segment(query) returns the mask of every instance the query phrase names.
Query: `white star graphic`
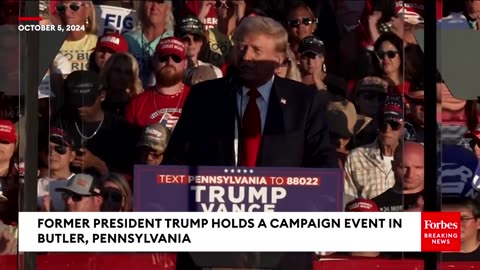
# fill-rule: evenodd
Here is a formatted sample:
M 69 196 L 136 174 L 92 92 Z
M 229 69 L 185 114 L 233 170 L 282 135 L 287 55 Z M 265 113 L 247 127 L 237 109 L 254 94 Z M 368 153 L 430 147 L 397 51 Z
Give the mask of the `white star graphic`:
M 251 168 L 249 172 L 252 174 L 253 172 L 253 170 Z
M 224 172 L 227 173 L 228 173 L 228 169 L 225 169 Z
M 230 172 L 233 173 L 236 171 L 233 169 L 232 168 Z
M 239 169 L 238 168 L 237 173 L 241 173 L 241 169 Z
M 243 173 L 247 173 L 247 170 L 245 169 L 244 168 Z

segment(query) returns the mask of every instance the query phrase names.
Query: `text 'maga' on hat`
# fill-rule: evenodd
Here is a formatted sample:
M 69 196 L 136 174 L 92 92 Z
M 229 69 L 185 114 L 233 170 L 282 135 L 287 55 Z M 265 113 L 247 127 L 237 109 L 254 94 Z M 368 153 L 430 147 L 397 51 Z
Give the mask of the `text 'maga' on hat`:
M 117 33 L 108 33 L 99 38 L 95 50 L 98 51 L 103 49 L 107 49 L 114 53 L 127 52 L 128 52 L 128 43 L 124 36 Z
M 182 40 L 176 37 L 169 37 L 167 38 L 161 39 L 156 47 L 155 52 L 158 56 L 176 55 L 177 56 L 184 60 L 186 59 L 186 51 L 185 46 Z

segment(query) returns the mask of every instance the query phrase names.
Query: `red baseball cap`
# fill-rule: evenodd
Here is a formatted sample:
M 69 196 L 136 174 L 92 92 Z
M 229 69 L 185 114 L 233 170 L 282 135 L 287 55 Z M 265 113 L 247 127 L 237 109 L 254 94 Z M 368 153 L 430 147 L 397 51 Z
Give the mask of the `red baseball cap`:
M 359 198 L 349 202 L 345 207 L 345 211 L 348 212 L 379 212 L 379 209 L 377 205 L 374 201 L 367 199 Z
M 117 33 L 108 33 L 99 38 L 97 43 L 96 50 L 98 50 L 102 48 L 107 48 L 112 50 L 116 53 L 123 52 L 128 52 L 128 43 L 125 38 L 121 35 Z
M 183 60 L 186 58 L 186 53 L 185 46 L 182 40 L 178 38 L 174 37 L 169 37 L 167 38 L 161 39 L 156 47 L 155 52 L 160 56 L 171 55 L 175 55 L 179 57 Z
M 10 143 L 16 143 L 17 139 L 16 129 L 15 124 L 8 120 L 0 120 L 0 141 L 4 141 Z

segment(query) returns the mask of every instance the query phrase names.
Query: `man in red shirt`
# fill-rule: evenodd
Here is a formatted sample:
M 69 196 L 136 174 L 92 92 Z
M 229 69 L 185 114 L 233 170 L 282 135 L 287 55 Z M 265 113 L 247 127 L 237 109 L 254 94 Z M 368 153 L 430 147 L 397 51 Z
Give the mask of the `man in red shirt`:
M 183 41 L 174 37 L 161 39 L 157 46 L 152 60 L 153 70 L 155 74 L 156 82 L 154 86 L 147 88 L 145 92 L 133 98 L 127 106 L 125 116 L 128 122 L 137 126 L 142 127 L 155 123 L 161 123 L 171 130 L 174 128 L 180 116 L 184 102 L 189 92 L 189 87 L 183 84 L 183 80 L 187 64 L 185 47 Z

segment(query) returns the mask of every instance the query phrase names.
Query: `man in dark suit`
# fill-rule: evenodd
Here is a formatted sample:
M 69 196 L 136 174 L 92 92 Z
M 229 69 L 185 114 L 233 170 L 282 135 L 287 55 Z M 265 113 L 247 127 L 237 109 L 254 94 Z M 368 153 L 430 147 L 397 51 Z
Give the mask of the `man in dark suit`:
M 234 40 L 234 51 L 235 59 L 233 76 L 199 83 L 193 86 L 183 108 L 182 114 L 173 133 L 164 156 L 164 165 L 217 166 L 236 166 L 253 167 L 257 166 L 282 167 L 306 167 L 333 168 L 337 167 L 335 148 L 330 144 L 324 113 L 327 104 L 317 91 L 297 82 L 273 76 L 275 69 L 284 61 L 287 47 L 287 32 L 279 23 L 270 18 L 258 16 L 244 18 L 236 30 Z M 312 269 L 312 253 L 287 253 L 273 269 Z M 195 269 L 182 254 L 179 257 L 179 269 Z M 251 268 L 256 266 L 246 262 L 244 267 Z
M 182 115 L 173 133 L 165 154 L 165 164 L 183 165 L 226 166 L 263 166 L 337 168 L 335 150 L 328 138 L 328 132 L 324 115 L 326 104 L 318 92 L 300 83 L 274 76 L 275 68 L 283 62 L 287 45 L 287 33 L 281 25 L 270 18 L 255 16 L 245 18 L 236 30 L 234 54 L 238 56 L 234 64 L 234 76 L 199 83 L 192 88 L 183 108 Z M 253 93 L 257 99 L 250 99 Z

